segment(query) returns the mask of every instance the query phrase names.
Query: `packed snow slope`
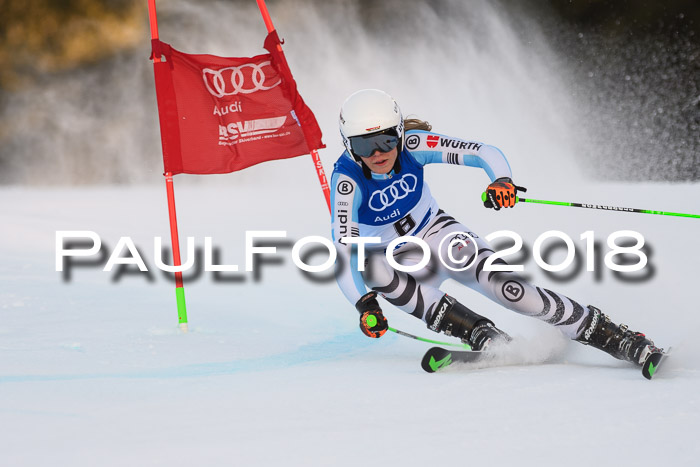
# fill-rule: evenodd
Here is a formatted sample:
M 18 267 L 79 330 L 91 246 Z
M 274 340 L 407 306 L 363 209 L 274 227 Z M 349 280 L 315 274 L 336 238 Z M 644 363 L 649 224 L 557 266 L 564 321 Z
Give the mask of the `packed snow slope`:
M 426 179 L 441 207 L 481 236 L 504 229 L 519 233 L 528 249 L 505 259 L 523 265 L 532 282 L 601 308 L 615 320 L 647 333 L 659 346 L 674 346 L 673 356 L 651 383 L 639 370 L 595 350 L 567 341 L 548 325 L 515 314 L 454 283 L 445 283 L 444 290 L 518 338 L 518 353 L 489 368 L 455 367 L 434 375 L 423 372 L 419 361 L 429 345 L 389 333 L 377 341 L 361 335 L 354 306 L 347 302 L 327 272 L 305 277 L 291 262 L 292 243 L 308 235 L 330 236 L 330 219 L 309 157 L 265 163 L 228 176 L 174 177 L 182 250 L 189 235 L 200 250 L 209 236 L 220 253 L 216 262 L 239 265 L 240 273 L 188 273 L 185 288 L 191 332 L 179 333 L 173 281 L 154 267 L 154 236 L 170 244 L 152 75 L 144 49 L 132 74 L 129 57 L 107 82 L 90 75 L 48 82 L 41 92 L 19 98 L 17 126 L 39 142 L 21 161 L 37 176 L 34 187 L 11 186 L 0 188 L 0 466 L 249 465 L 552 465 L 697 465 L 700 410 L 698 275 L 700 220 L 527 204 L 500 213 L 484 209 L 479 198 L 489 179 L 479 170 L 445 165 L 426 167 Z M 337 130 L 338 109 L 347 95 L 366 86 L 384 89 L 398 100 L 404 113 L 429 120 L 437 132 L 496 145 L 507 155 L 517 184 L 528 188 L 527 197 L 700 214 L 698 184 L 601 183 L 584 174 L 597 147 L 589 147 L 568 82 L 573 79 L 528 18 L 509 18 L 485 1 L 451 2 L 448 16 L 419 1 L 402 16 L 408 27 L 371 34 L 359 24 L 354 2 L 330 2 L 320 10 L 298 2 L 271 2 L 270 8 L 303 97 L 318 117 L 328 148 L 320 152 L 328 175 L 342 147 Z M 255 8 L 226 2 L 159 1 L 161 39 L 186 52 L 240 55 L 261 53 L 265 29 Z M 620 230 L 638 231 L 645 239 L 650 262 L 642 273 L 615 275 L 603 264 L 608 236 Z M 93 231 L 101 237 L 104 255 L 65 273 L 56 272 L 56 231 Z M 576 264 L 552 277 L 544 274 L 531 257 L 534 239 L 551 229 L 566 233 L 577 245 Z M 244 272 L 246 231 L 285 230 L 288 237 L 251 272 Z M 150 272 L 101 270 L 121 237 L 131 237 Z M 148 180 L 142 185 L 42 188 L 40 183 L 89 178 L 99 170 L 116 170 L 125 181 Z M 382 302 L 391 326 L 429 338 L 450 339 L 430 333 L 422 323 Z M 579 236 L 593 230 L 597 242 L 595 272 L 586 271 L 586 244 Z M 30 164 L 42 153 L 61 161 L 67 173 Z M 35 122 L 46 119 L 55 132 L 35 132 Z M 559 248 L 548 259 L 554 265 L 564 258 Z
M 651 249 L 648 278 L 638 283 L 622 282 L 599 263 L 599 275 L 570 267 L 576 279 L 558 283 L 543 275 L 530 256 L 522 261 L 534 282 L 601 308 L 611 316 L 649 334 L 660 346 L 674 345 L 674 356 L 652 382 L 643 379 L 639 370 L 595 350 L 568 342 L 545 324 L 512 313 L 459 286 L 447 284 L 445 289 L 520 339 L 522 356 L 505 362 L 513 365 L 479 369 L 463 367 L 432 375 L 423 372 L 418 363 L 428 345 L 389 333 L 377 341 L 362 336 L 357 326 L 357 314 L 332 281 L 311 282 L 292 264 L 290 244 L 280 244 L 276 255 L 267 254 L 255 272 L 225 273 L 228 281 L 216 281 L 210 272 L 186 284 L 191 333 L 178 333 L 173 285 L 154 267 L 153 236 L 168 237 L 164 190 L 156 188 L 1 189 L 0 310 L 1 465 L 417 465 L 459 462 L 537 464 L 560 462 L 587 466 L 594 457 L 619 466 L 642 462 L 693 466 L 700 453 L 696 441 L 700 418 L 697 330 L 700 324 L 696 300 L 698 220 L 520 204 L 512 211 L 495 213 L 479 207 L 480 185 L 468 183 L 474 170 L 451 167 L 449 172 L 428 169 L 428 179 L 440 194 L 442 184 L 453 187 L 443 207 L 481 235 L 505 228 L 519 233 L 529 245 L 546 230 L 561 230 L 574 239 L 583 260 L 585 244 L 577 237 L 590 229 L 602 240 L 617 229 L 641 232 Z M 317 187 L 310 183 L 295 187 L 314 208 L 298 206 L 282 176 L 269 182 L 268 195 L 252 204 L 258 189 L 185 187 L 177 191 L 181 237 L 194 236 L 199 248 L 207 235 L 221 251 L 219 263 L 244 265 L 245 230 L 287 230 L 290 243 L 311 234 L 328 235 L 327 217 Z M 132 237 L 151 273 L 110 274 L 95 264 L 72 268 L 69 281 L 55 269 L 55 234 L 59 230 L 90 230 L 99 233 L 108 256 L 121 236 Z M 697 185 L 588 185 L 562 190 L 561 195 L 576 193 L 592 202 L 611 200 L 642 207 L 693 211 L 700 189 Z M 433 339 L 423 324 L 385 304 L 386 314 L 392 326 Z M 283 175 L 297 166 L 308 168 L 306 160 L 281 161 Z M 323 262 L 320 254 L 309 262 Z

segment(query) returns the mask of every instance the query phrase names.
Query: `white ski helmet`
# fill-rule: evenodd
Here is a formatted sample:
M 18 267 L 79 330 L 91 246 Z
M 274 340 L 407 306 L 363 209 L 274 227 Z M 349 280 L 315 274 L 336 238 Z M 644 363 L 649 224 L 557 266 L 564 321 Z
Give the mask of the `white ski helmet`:
M 362 157 L 370 157 L 375 150 L 385 152 L 397 147 L 399 153 L 403 150 L 404 130 L 403 118 L 399 106 L 391 96 L 381 90 L 373 89 L 364 89 L 354 93 L 347 98 L 341 108 L 339 120 L 340 131 L 345 147 L 351 156 L 362 166 L 366 167 L 362 162 Z M 397 166 L 397 173 L 401 166 Z M 381 137 L 387 134 L 387 138 Z

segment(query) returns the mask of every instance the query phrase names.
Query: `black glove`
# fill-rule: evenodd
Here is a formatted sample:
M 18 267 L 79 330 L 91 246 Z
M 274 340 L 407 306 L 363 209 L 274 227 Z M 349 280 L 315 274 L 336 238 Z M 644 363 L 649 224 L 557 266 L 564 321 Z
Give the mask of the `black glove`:
M 517 186 L 513 184 L 511 179 L 507 177 L 503 177 L 496 180 L 490 184 L 482 195 L 482 199 L 486 208 L 492 208 L 496 210 L 499 210 L 504 207 L 512 207 L 516 204 L 517 191 L 527 192 L 526 188 Z
M 378 293 L 371 291 L 360 298 L 355 306 L 360 314 L 360 328 L 363 333 L 369 337 L 378 338 L 382 336 L 388 329 L 388 323 L 376 299 Z

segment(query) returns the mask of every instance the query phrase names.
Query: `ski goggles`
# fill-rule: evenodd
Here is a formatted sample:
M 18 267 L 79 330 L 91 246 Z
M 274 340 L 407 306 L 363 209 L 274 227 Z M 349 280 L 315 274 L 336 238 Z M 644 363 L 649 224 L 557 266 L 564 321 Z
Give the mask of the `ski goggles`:
M 367 135 L 354 136 L 349 138 L 350 143 L 353 153 L 358 156 L 364 158 L 370 157 L 375 151 L 379 151 L 383 153 L 389 152 L 398 146 L 399 138 L 395 128 L 391 128 L 380 132 Z

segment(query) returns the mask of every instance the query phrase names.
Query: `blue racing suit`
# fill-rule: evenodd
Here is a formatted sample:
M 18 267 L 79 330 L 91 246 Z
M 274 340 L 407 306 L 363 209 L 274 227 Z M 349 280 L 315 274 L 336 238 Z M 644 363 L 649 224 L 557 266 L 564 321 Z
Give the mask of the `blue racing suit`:
M 497 148 L 483 143 L 464 140 L 421 130 L 406 131 L 403 150 L 398 155 L 401 171 L 381 175 L 372 173 L 372 179 L 366 178 L 360 165 L 346 150 L 335 164 L 331 180 L 332 237 L 338 253 L 336 277 L 342 292 L 353 305 L 367 292 L 367 286 L 378 292 L 391 303 L 406 312 L 426 321 L 445 292 L 438 290 L 444 280 L 451 278 L 477 291 L 509 309 L 544 320 L 561 328 L 570 338 L 578 337 L 589 310 L 564 296 L 532 285 L 514 273 L 484 270 L 484 264 L 493 251 L 489 244 L 471 230 L 440 210 L 424 178 L 423 166 L 432 163 L 443 163 L 482 168 L 491 181 L 513 175 L 504 154 Z M 418 237 L 430 246 L 432 260 L 422 271 L 410 274 L 396 270 L 389 265 L 384 254 L 387 246 L 392 240 L 405 236 Z M 403 265 L 417 264 L 423 258 L 423 251 L 411 242 L 396 246 L 393 256 Z M 340 242 L 343 237 L 379 237 L 379 243 L 368 244 L 366 264 L 358 264 L 358 247 Z M 437 261 L 436 257 L 448 258 L 464 258 L 462 266 L 475 264 L 464 270 L 447 269 Z

